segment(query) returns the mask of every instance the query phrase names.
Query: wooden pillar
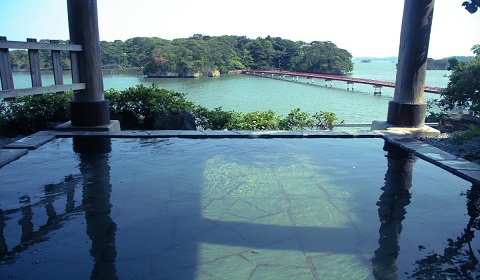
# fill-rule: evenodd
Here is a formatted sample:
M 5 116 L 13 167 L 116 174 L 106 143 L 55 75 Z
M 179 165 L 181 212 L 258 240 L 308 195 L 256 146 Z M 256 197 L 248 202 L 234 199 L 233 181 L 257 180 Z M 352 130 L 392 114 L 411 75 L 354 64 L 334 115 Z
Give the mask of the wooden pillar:
M 14 84 L 12 71 L 11 66 L 11 62 L 10 58 L 9 49 L 8 48 L 6 49 L 0 49 L 0 78 L 2 86 L 2 90 L 5 90 L 14 89 Z M 0 36 L 0 41 L 7 41 L 7 37 Z
M 79 82 L 86 84 L 86 90 L 75 91 L 74 98 L 70 105 L 71 109 L 71 124 L 74 126 L 79 126 L 83 127 L 92 126 L 108 125 L 110 120 L 108 100 L 104 100 L 104 94 L 101 57 L 99 36 L 97 6 L 97 0 L 67 0 L 70 40 L 72 44 L 78 44 L 82 45 L 83 49 L 78 55 L 78 76 Z
M 424 125 L 426 110 L 426 105 L 423 101 L 423 96 L 425 84 L 428 51 L 434 6 L 434 0 L 405 0 L 400 40 L 399 55 L 396 78 L 396 86 L 393 100 L 389 104 L 387 119 L 387 123 L 395 126 L 406 127 L 420 127 Z

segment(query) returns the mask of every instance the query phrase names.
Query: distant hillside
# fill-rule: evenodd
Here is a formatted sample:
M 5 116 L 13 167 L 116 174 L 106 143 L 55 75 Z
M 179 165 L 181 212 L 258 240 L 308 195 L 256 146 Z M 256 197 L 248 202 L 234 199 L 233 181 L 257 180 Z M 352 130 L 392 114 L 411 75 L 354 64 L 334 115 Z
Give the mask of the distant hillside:
M 440 59 L 436 59 L 428 58 L 427 63 L 427 69 L 430 70 L 448 70 L 449 64 L 449 60 L 453 58 L 455 58 L 460 62 L 467 62 L 473 59 L 475 57 L 473 56 L 451 56 L 453 57 L 449 57 Z

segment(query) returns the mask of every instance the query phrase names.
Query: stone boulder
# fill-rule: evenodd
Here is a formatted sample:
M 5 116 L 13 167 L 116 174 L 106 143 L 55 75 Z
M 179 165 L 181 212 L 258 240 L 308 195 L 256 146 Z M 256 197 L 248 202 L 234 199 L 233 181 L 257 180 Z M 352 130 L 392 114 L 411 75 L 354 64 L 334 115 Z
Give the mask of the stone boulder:
M 470 124 L 476 124 L 480 125 L 480 118 L 478 117 L 473 116 L 464 114 L 445 114 L 440 117 L 438 129 L 443 133 L 451 133 L 460 130 L 465 130 L 467 125 Z
M 121 128 L 125 130 L 140 129 L 139 123 L 137 117 L 133 114 L 129 112 L 123 112 L 121 113 L 115 113 L 110 115 L 111 120 L 118 120 L 120 123 Z
M 195 117 L 191 113 L 185 112 L 170 112 L 165 115 L 159 112 L 154 112 L 152 116 L 146 117 L 144 121 L 144 125 L 146 129 L 157 130 L 196 130 Z
M 208 72 L 207 75 L 209 77 L 217 77 L 221 75 L 219 74 L 221 74 L 219 70 L 213 70 L 215 71 Z

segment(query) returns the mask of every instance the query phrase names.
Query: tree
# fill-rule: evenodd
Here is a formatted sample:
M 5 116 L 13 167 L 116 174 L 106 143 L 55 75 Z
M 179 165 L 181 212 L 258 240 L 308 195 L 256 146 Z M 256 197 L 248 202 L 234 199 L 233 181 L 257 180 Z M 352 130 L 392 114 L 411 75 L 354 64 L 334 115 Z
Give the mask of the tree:
M 471 48 L 471 50 L 476 56 L 479 56 L 480 54 L 480 44 L 477 44 L 475 45 Z
M 458 68 L 459 64 L 459 63 L 458 59 L 453 57 L 453 58 L 448 59 L 449 66 L 448 64 L 447 70 L 451 70 L 452 71 L 457 68 Z
M 450 76 L 450 80 L 445 90 L 441 92 L 441 98 L 437 103 L 445 112 L 454 108 L 458 105 L 470 110 L 476 114 L 480 113 L 480 55 L 478 55 L 472 60 L 465 63 L 460 63 L 454 68 L 451 64 L 452 73 Z
M 473 14 L 474 13 L 477 11 L 480 6 L 480 0 L 471 0 L 463 2 L 462 6 L 464 6 L 467 11 Z
M 344 74 L 353 70 L 353 64 L 351 60 L 352 56 L 348 51 L 338 48 L 336 45 L 329 41 L 323 42 L 315 41 L 309 44 L 303 44 L 300 48 L 298 61 L 295 66 L 295 71 L 309 72 L 314 73 L 339 74 Z

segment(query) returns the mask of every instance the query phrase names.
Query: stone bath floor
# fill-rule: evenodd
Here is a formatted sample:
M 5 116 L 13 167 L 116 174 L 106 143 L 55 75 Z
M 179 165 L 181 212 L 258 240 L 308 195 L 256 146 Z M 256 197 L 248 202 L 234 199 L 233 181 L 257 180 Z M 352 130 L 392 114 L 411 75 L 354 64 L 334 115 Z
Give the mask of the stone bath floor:
M 8 201 L 15 201 L 24 205 L 19 212 L 3 213 L 16 218 L 2 219 L 3 227 L 8 230 L 13 222 L 21 225 L 22 231 L 17 233 L 22 239 L 31 240 L 16 248 L 9 248 L 13 253 L 0 263 L 0 278 L 27 279 L 47 279 L 54 273 L 59 277 L 74 279 L 113 279 L 119 275 L 127 279 L 373 279 L 372 262 L 382 253 L 371 249 L 379 246 L 378 195 L 352 213 L 350 208 L 355 199 L 352 191 L 340 188 L 320 174 L 317 168 L 301 161 L 295 165 L 287 165 L 270 169 L 241 164 L 221 157 L 213 157 L 204 162 L 202 173 L 202 193 L 198 193 L 198 174 L 188 169 L 176 168 L 173 172 L 167 163 L 161 165 L 142 162 L 142 169 L 119 168 L 108 160 L 91 162 L 85 156 L 80 166 L 60 161 L 47 168 L 73 170 L 70 175 L 53 179 L 47 169 L 33 181 L 18 174 L 19 187 L 3 193 L 2 208 L 8 208 Z M 9 168 L 8 163 L 56 138 L 77 135 L 100 137 L 157 139 L 186 138 L 373 138 L 384 139 L 475 184 L 480 183 L 480 167 L 404 135 L 387 135 L 379 133 L 271 132 L 180 132 L 60 133 L 47 131 L 36 134 L 7 146 L 1 153 L 7 158 L 4 168 Z M 173 183 L 162 188 L 162 180 L 150 186 L 148 174 L 161 174 L 160 178 L 185 185 L 177 189 Z M 43 156 L 32 153 L 29 162 L 22 163 L 26 169 L 29 165 L 43 165 Z M 46 149 L 45 153 L 52 153 L 59 159 L 72 157 L 72 151 L 57 151 Z M 324 166 L 321 171 L 341 179 L 345 172 Z M 22 193 L 37 184 L 46 186 L 41 192 L 18 197 Z M 47 221 L 32 237 L 28 229 L 35 226 L 35 220 Z M 379 181 L 368 184 L 382 186 L 385 173 L 375 174 Z M 111 175 L 118 169 L 124 170 L 119 174 Z M 94 169 L 96 176 L 88 176 Z M 112 185 L 119 191 L 112 193 Z M 362 223 L 365 219 L 376 223 Z M 79 167 L 83 176 L 77 175 Z M 418 236 L 428 235 L 419 231 Z M 11 235 L 3 231 L 5 238 Z M 148 147 L 138 147 L 145 151 Z

